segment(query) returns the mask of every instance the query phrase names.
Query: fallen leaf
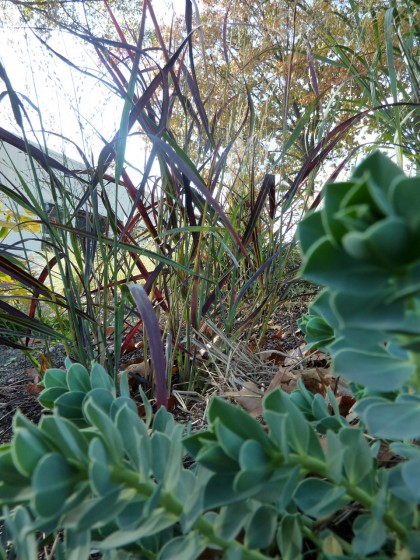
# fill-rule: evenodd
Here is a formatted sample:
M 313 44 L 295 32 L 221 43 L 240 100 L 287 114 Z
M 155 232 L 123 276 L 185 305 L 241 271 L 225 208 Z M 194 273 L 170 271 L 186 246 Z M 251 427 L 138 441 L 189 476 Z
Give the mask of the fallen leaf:
M 311 393 L 314 394 L 321 394 L 324 398 L 326 395 L 326 385 L 319 380 L 315 379 L 316 378 L 310 377 L 306 378 L 302 376 L 302 379 L 306 389 Z
M 168 397 L 167 404 L 167 408 L 168 412 L 173 412 L 174 409 L 176 405 L 177 401 L 174 395 L 172 395 Z
M 331 359 L 332 358 L 321 351 L 317 350 L 315 351 L 311 351 L 308 356 L 308 363 L 310 363 L 315 366 L 328 368 L 330 365 Z
M 347 417 L 356 401 L 354 397 L 346 395 L 343 395 L 336 398 L 339 408 L 340 415 L 344 417 L 344 418 Z
M 382 444 L 379 450 L 377 457 L 377 461 L 380 466 L 384 466 L 386 464 L 389 466 L 396 466 L 394 465 L 403 461 L 402 457 L 401 457 L 390 450 L 388 446 Z
M 40 376 L 39 371 L 37 368 L 26 368 L 24 371 L 25 376 L 26 376 L 32 379 L 33 383 L 38 384 L 40 380 Z
M 43 387 L 37 384 L 33 383 L 29 383 L 25 385 L 25 389 L 29 394 L 34 395 L 38 395 L 43 389 Z
M 123 369 L 126 371 L 127 375 L 134 374 L 144 377 L 149 374 L 149 370 L 150 370 L 149 366 L 144 361 L 142 362 L 128 365 Z
M 50 361 L 49 357 L 43 354 L 40 354 L 38 357 L 38 361 L 39 361 L 42 373 L 45 373 L 47 370 L 48 369 L 52 367 L 51 361 Z
M 304 357 L 305 349 L 306 344 L 303 344 L 298 347 L 289 352 L 289 353 L 284 362 L 285 367 L 286 366 L 293 366 L 297 365 L 297 363 L 301 362 Z
M 210 326 L 209 327 L 206 323 L 202 323 L 201 327 L 200 328 L 200 333 L 204 334 L 207 338 L 211 338 L 213 335 L 213 331 Z
M 267 389 L 266 394 L 267 394 L 273 391 L 278 387 L 287 393 L 292 393 L 297 387 L 297 378 L 289 369 L 284 367 L 280 367 L 278 371 L 271 381 Z
M 255 383 L 251 381 L 246 381 L 243 385 L 239 391 L 232 391 L 224 393 L 224 396 L 234 398 L 237 403 L 250 413 L 250 415 L 256 418 L 257 417 L 262 415 L 262 394 L 259 388 Z
M 258 353 L 258 357 L 264 362 L 272 362 L 277 365 L 278 364 L 283 364 L 285 360 L 286 356 L 286 354 L 285 353 L 278 350 L 265 350 Z
M 283 338 L 284 334 L 284 332 L 282 328 L 280 327 L 275 333 L 270 335 L 270 338 L 273 339 L 279 339 Z
M 129 387 L 133 395 L 137 393 L 140 385 L 147 387 L 151 386 L 150 373 L 150 364 L 143 362 L 126 365 L 124 366 L 124 370 L 127 374 Z M 121 377 L 121 371 L 118 376 Z

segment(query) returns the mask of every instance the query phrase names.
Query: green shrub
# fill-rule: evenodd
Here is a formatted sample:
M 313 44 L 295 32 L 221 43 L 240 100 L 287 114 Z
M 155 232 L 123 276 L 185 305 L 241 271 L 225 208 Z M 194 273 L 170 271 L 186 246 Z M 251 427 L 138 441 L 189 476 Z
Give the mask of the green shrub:
M 349 182 L 328 185 L 325 192 L 324 209 L 310 215 L 299 225 L 299 236 L 305 259 L 302 273 L 305 278 L 327 286 L 311 305 L 309 316 L 302 319 L 301 324 L 306 332 L 308 342 L 314 347 L 322 347 L 332 354 L 335 371 L 355 384 L 355 389 L 360 398 L 357 410 L 372 435 L 381 438 L 406 440 L 420 437 L 420 326 L 419 322 L 420 294 L 420 178 L 410 178 L 382 154 L 377 152 L 370 156 L 357 168 Z
M 417 246 L 406 244 L 416 239 L 417 224 L 415 213 L 417 180 L 407 178 L 382 154 L 371 155 L 355 172 L 350 182 L 327 186 L 324 209 L 307 217 L 298 230 L 304 255 L 303 276 L 328 286 L 311 306 L 311 314 L 302 321 L 311 344 L 331 350 L 337 374 L 342 372 L 354 385 L 361 425 L 353 427 L 342 417 L 333 391 L 329 388 L 326 399 L 308 392 L 302 384 L 291 396 L 278 389 L 266 396 L 263 403 L 263 425 L 233 405 L 215 397 L 209 406 L 207 430 L 192 435 L 161 407 L 154 417 L 145 398 L 146 420 L 140 419 L 135 403 L 131 400 L 125 374 L 121 378 L 118 394 L 103 367 L 94 363 L 90 374 L 80 365 L 67 362 L 67 372 L 52 369 L 46 374 L 40 400 L 49 410 L 36 427 L 19 413 L 14 417 L 14 440 L 0 449 L 0 501 L 4 507 L 4 540 L 12 541 L 12 549 L 20 560 L 35 560 L 39 547 L 54 546 L 57 558 L 83 559 L 98 550 L 104 559 L 147 558 L 194 560 L 209 548 L 216 557 L 227 559 L 302 558 L 417 558 L 420 545 L 418 505 L 420 501 L 420 450 L 413 440 L 418 437 L 417 410 L 420 406 L 417 380 L 416 295 Z M 354 519 L 350 533 L 342 536 L 332 522 L 350 503 Z M 382 443 L 402 458 L 398 463 L 380 466 L 377 454 Z M 404 238 L 398 250 L 396 231 L 405 230 Z M 186 468 L 186 452 L 194 462 Z

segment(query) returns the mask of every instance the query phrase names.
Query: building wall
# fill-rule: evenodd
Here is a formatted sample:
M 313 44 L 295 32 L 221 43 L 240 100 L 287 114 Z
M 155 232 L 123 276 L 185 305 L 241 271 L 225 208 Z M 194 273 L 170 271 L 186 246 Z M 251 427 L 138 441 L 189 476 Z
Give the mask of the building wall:
M 22 193 L 29 201 L 33 196 L 35 201 L 45 209 L 49 209 L 51 218 L 60 220 L 60 214 L 55 207 L 54 198 L 58 202 L 58 206 L 65 207 L 70 211 L 75 208 L 86 190 L 86 186 L 79 180 L 70 176 L 59 170 L 54 169 L 54 176 L 58 179 L 62 186 L 54 190 L 52 180 L 48 172 L 44 170 L 40 164 L 21 150 L 7 143 L 0 142 L 0 184 L 5 186 L 17 193 Z M 0 187 L 0 250 L 6 250 L 11 253 L 24 256 L 26 252 L 41 252 L 45 249 L 46 245 L 42 243 L 43 231 L 36 231 L 36 225 L 28 223 L 24 228 L 16 228 L 17 224 L 25 220 L 31 219 L 25 209 L 15 203 Z M 119 187 L 118 194 L 117 215 L 124 223 L 131 207 L 128 195 L 123 187 Z M 81 172 L 80 177 L 87 177 L 83 173 L 85 168 L 83 164 L 73 159 L 65 158 L 57 152 L 49 151 L 48 155 L 71 170 Z M 91 210 L 91 204 L 90 199 L 83 207 L 73 222 L 74 227 L 80 227 Z M 105 188 L 114 211 L 116 196 L 114 184 L 106 184 Z M 102 202 L 98 196 L 98 208 L 100 215 L 106 216 L 106 212 Z M 101 222 L 101 229 L 104 228 L 105 217 Z M 56 197 L 53 196 L 53 189 L 56 193 Z

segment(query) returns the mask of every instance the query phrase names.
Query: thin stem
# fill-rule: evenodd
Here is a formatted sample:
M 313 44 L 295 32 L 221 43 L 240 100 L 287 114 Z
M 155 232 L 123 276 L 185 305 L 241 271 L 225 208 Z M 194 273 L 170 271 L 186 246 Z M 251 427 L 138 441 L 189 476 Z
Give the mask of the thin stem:
M 124 484 L 136 490 L 145 497 L 151 497 L 156 489 L 156 485 L 151 480 L 143 482 L 139 480 L 139 474 L 131 471 L 114 468 L 111 471 L 111 479 L 116 482 Z M 234 541 L 221 538 L 215 534 L 213 524 L 200 516 L 195 522 L 193 527 L 208 539 L 209 543 L 219 546 L 225 550 L 232 547 Z M 160 495 L 159 502 L 159 506 L 164 508 L 168 512 L 173 514 L 180 518 L 184 511 L 184 505 L 170 492 L 163 490 Z M 246 553 L 247 560 L 266 560 L 269 558 L 258 551 L 250 550 L 241 543 L 237 542 L 235 544 Z
M 291 454 L 289 460 L 290 464 L 299 465 L 309 472 L 313 472 L 323 477 L 328 478 L 326 464 L 320 460 L 305 456 L 295 454 Z M 343 478 L 339 483 L 346 489 L 347 493 L 352 499 L 360 504 L 368 510 L 372 510 L 375 502 L 375 496 L 370 495 L 358 486 L 348 481 Z M 404 540 L 407 534 L 407 529 L 400 523 L 396 520 L 394 516 L 386 512 L 383 514 L 383 521 L 391 531 L 397 534 L 400 539 Z

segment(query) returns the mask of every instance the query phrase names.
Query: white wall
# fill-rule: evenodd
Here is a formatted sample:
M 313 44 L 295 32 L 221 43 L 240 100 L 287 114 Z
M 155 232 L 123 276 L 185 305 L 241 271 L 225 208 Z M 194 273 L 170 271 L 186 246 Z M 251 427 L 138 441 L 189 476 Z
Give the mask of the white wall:
M 23 151 L 7 143 L 0 142 L 0 183 L 14 190 L 23 193 L 29 199 L 28 191 L 25 194 L 25 186 L 40 204 L 50 203 L 54 200 L 51 191 L 51 180 L 48 173 L 34 159 L 30 159 Z M 42 248 L 41 240 L 42 234 L 15 228 L 9 229 L 6 236 L 0 239 L 0 250 L 6 246 L 8 251 L 23 256 L 24 250 L 31 252 L 40 252 Z M 84 191 L 83 183 L 59 170 L 54 170 L 54 173 L 63 185 L 70 202 L 67 206 L 75 207 L 80 199 Z M 4 222 L 5 217 L 10 223 L 11 217 L 7 210 L 12 210 L 17 213 L 25 211 L 17 206 L 5 193 L 0 191 L 0 220 Z M 118 195 L 117 215 L 125 224 L 125 219 L 131 208 L 130 200 L 124 188 L 119 186 Z M 69 169 L 75 171 L 83 171 L 86 167 L 81 163 L 72 159 L 65 158 L 57 152 L 49 151 L 48 155 Z M 115 211 L 115 184 L 105 184 L 107 193 L 114 211 Z M 99 197 L 98 208 L 101 215 L 107 214 Z M 83 210 L 90 211 L 90 202 L 84 206 Z M 39 188 L 35 185 L 37 180 Z M 33 163 L 35 172 L 32 168 Z M 83 173 L 79 176 L 84 177 Z

